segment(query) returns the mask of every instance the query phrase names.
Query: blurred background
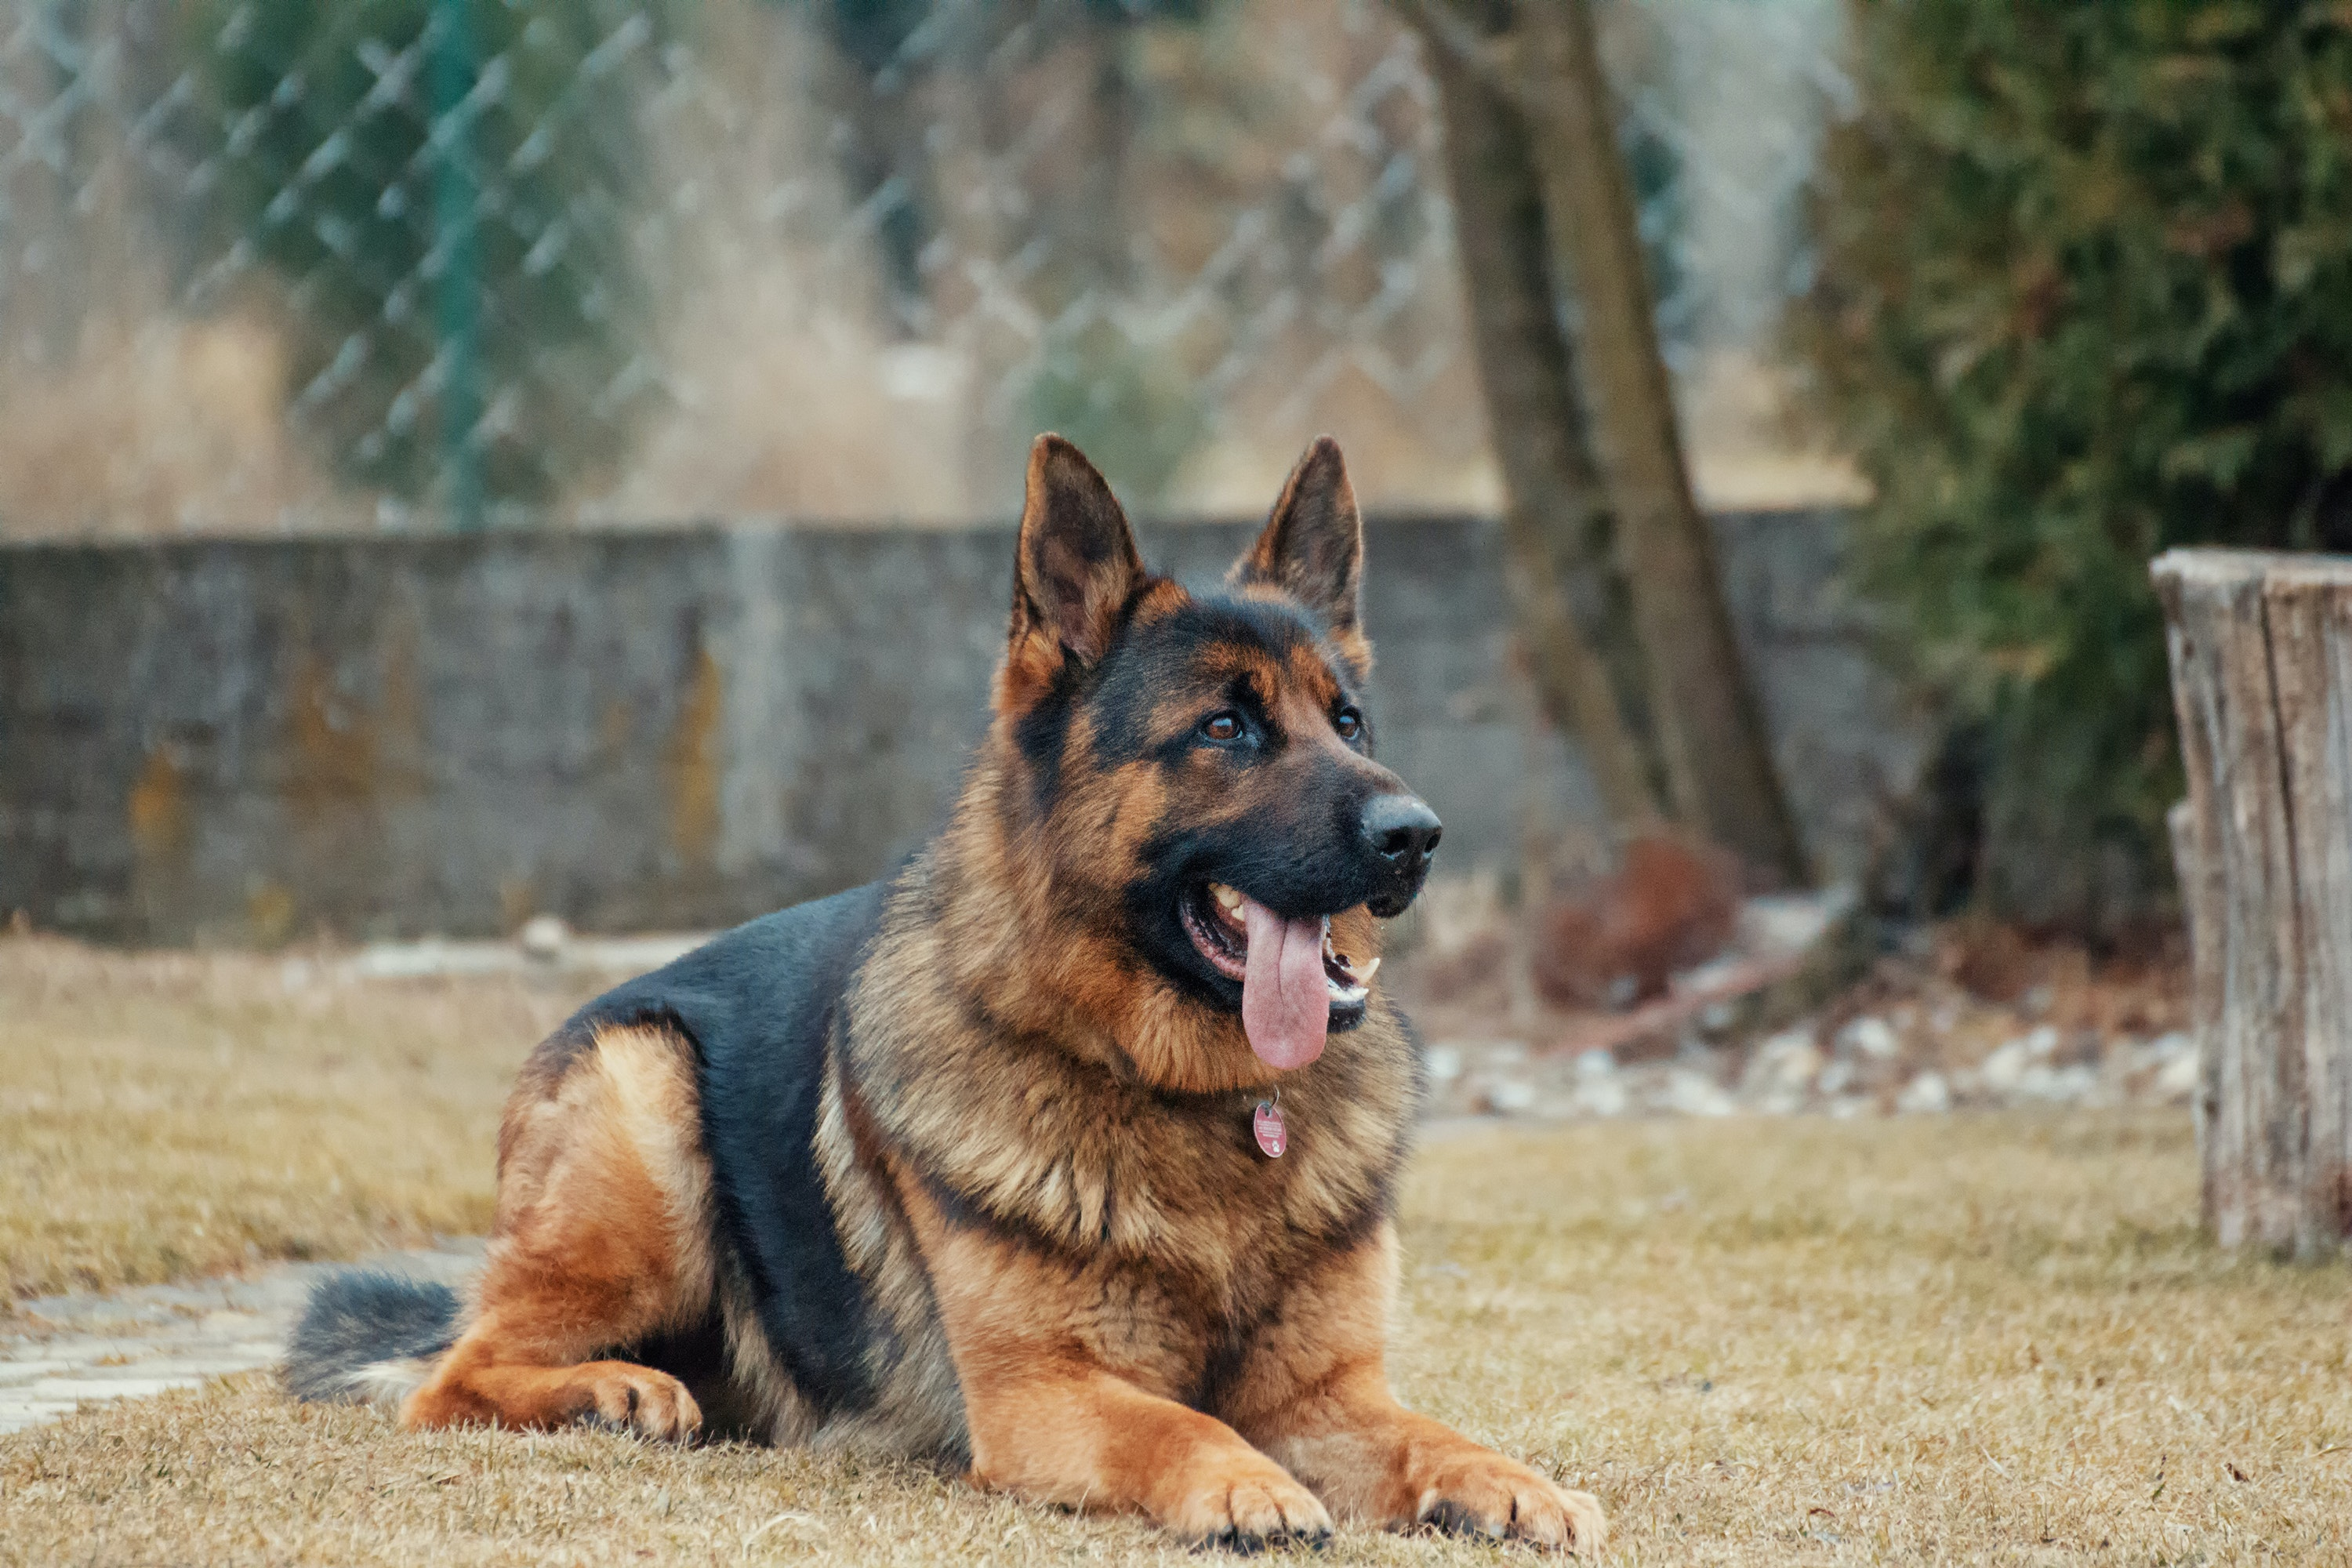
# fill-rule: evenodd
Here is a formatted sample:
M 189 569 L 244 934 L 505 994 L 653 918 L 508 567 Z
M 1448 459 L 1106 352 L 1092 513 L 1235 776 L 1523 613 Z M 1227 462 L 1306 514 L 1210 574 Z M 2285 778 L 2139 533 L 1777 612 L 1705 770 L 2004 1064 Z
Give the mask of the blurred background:
M 510 935 L 539 916 L 586 931 L 705 929 L 879 874 L 929 834 L 980 723 L 1027 440 L 1050 427 L 1079 442 L 1139 518 L 1154 562 L 1213 575 L 1316 432 L 1340 437 L 1369 514 L 1386 753 L 1444 815 L 1455 876 L 1423 935 L 1522 1022 L 1540 1005 L 1617 1006 L 1743 942 L 1721 912 L 1756 895 L 1813 900 L 1803 931 L 1865 918 L 1879 949 L 1930 953 L 1944 921 L 2164 971 L 2181 960 L 2167 809 L 2183 790 L 2149 558 L 2181 542 L 2352 548 L 2352 16 L 2331 5 L 2010 5 L 1962 0 L 7 0 L 0 48 L 0 911 L 106 942 L 242 944 Z
M 2352 1401 L 2342 1317 L 2352 1184 L 2352 4 L 2273 0 L 0 0 L 0 1556 L 393 1561 L 890 1553 L 917 1516 L 945 1554 L 1118 1557 L 1126 1525 L 1025 1517 L 833 1458 L 658 1460 L 611 1437 L 391 1448 L 283 1400 L 268 1368 L 318 1260 L 359 1258 L 458 1279 L 479 1259 L 502 1104 L 526 1051 L 588 997 L 743 919 L 887 874 L 936 831 L 987 714 L 1029 442 L 1058 429 L 1109 475 L 1155 568 L 1213 581 L 1246 545 L 1307 441 L 1337 436 L 1364 505 L 1379 752 L 1445 819 L 1444 857 L 1381 971 L 1424 1044 L 1428 1125 L 1402 1192 L 1401 1392 L 1606 1499 L 1634 1556 L 1945 1560 L 1962 1540 L 2015 1559 L 2345 1558 Z
M 709 517 L 958 524 L 1010 515 L 1028 437 L 1058 427 L 1092 453 L 1134 509 L 1157 516 L 1260 511 L 1304 441 L 1328 428 L 1349 439 L 1360 488 L 1374 506 L 1493 510 L 1500 493 L 1471 355 L 1436 89 L 1421 39 L 1380 0 L 710 0 L 679 3 L 25 1 L 1 39 L 7 239 L 0 262 L 2 523 L 11 537 L 635 525 Z M 1826 111 L 1850 102 L 1837 6 L 1821 0 L 1604 5 L 1601 14 L 1663 334 L 1693 428 L 1703 493 L 1727 505 L 1852 497 L 1847 467 L 1798 457 L 1772 419 L 1782 400 L 1781 307 L 1811 276 L 1801 203 Z

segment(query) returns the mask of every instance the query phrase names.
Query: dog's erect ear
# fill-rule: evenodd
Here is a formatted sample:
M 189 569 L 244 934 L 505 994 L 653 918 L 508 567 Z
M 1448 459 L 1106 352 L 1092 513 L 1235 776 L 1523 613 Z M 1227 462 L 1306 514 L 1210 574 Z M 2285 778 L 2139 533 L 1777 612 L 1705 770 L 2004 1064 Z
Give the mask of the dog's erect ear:
M 1352 658 L 1361 642 L 1360 598 L 1363 545 L 1360 518 L 1339 445 L 1328 436 L 1318 437 L 1294 468 L 1261 536 L 1228 575 L 1236 585 L 1265 584 L 1278 587 L 1322 616 Z
M 1146 577 L 1130 527 L 1105 479 L 1075 446 L 1055 435 L 1045 435 L 1033 444 L 1018 543 L 1007 668 L 1019 685 L 1051 678 L 1067 658 L 1089 665 L 1107 653 L 1124 607 Z

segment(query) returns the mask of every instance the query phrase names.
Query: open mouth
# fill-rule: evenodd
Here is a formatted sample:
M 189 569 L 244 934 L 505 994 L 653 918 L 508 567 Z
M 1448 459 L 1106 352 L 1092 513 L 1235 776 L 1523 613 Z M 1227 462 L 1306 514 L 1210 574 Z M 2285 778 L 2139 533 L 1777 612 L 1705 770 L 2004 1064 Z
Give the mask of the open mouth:
M 1253 979 L 1251 958 L 1253 908 L 1262 932 L 1286 925 L 1296 928 L 1307 922 L 1283 922 L 1236 889 L 1216 881 L 1197 884 L 1182 900 L 1181 914 L 1187 935 L 1205 960 L 1220 973 L 1244 985 L 1245 993 Z M 1328 916 L 1320 921 L 1319 946 L 1325 993 L 1330 1010 L 1343 1014 L 1363 1005 L 1381 961 L 1377 956 L 1358 961 L 1332 947 Z

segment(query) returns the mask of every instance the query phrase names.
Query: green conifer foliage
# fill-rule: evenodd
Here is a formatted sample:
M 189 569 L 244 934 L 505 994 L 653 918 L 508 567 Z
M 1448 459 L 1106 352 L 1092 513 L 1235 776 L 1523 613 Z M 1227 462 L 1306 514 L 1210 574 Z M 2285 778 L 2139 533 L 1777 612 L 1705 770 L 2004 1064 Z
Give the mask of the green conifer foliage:
M 1984 895 L 2013 913 L 2098 925 L 2145 909 L 2167 879 L 2160 814 L 2180 790 L 2160 619 L 2147 574 L 2153 553 L 2183 543 L 2352 550 L 2352 6 L 2315 0 L 1851 0 L 1851 48 L 1859 110 L 1831 132 L 1815 210 L 1820 272 L 1797 329 L 1826 412 L 1876 489 L 1860 538 L 1868 585 L 1894 607 L 1924 672 L 1986 736 Z

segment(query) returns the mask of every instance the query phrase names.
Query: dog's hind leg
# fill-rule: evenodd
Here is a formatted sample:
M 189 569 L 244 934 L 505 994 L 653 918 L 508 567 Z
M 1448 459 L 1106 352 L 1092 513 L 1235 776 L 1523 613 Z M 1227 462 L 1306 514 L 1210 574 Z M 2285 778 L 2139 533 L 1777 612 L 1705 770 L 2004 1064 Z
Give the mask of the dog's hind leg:
M 686 1438 L 700 1425 L 700 1410 L 682 1382 L 660 1370 L 598 1356 L 698 1319 L 713 1305 L 709 1163 L 701 1145 L 694 1058 L 688 1043 L 665 1028 L 604 1028 L 586 1039 L 558 1035 L 541 1046 L 523 1070 L 500 1131 L 496 1216 L 476 1315 L 401 1410 L 402 1425 L 415 1429 L 478 1422 L 529 1429 L 599 1420 L 650 1436 Z

